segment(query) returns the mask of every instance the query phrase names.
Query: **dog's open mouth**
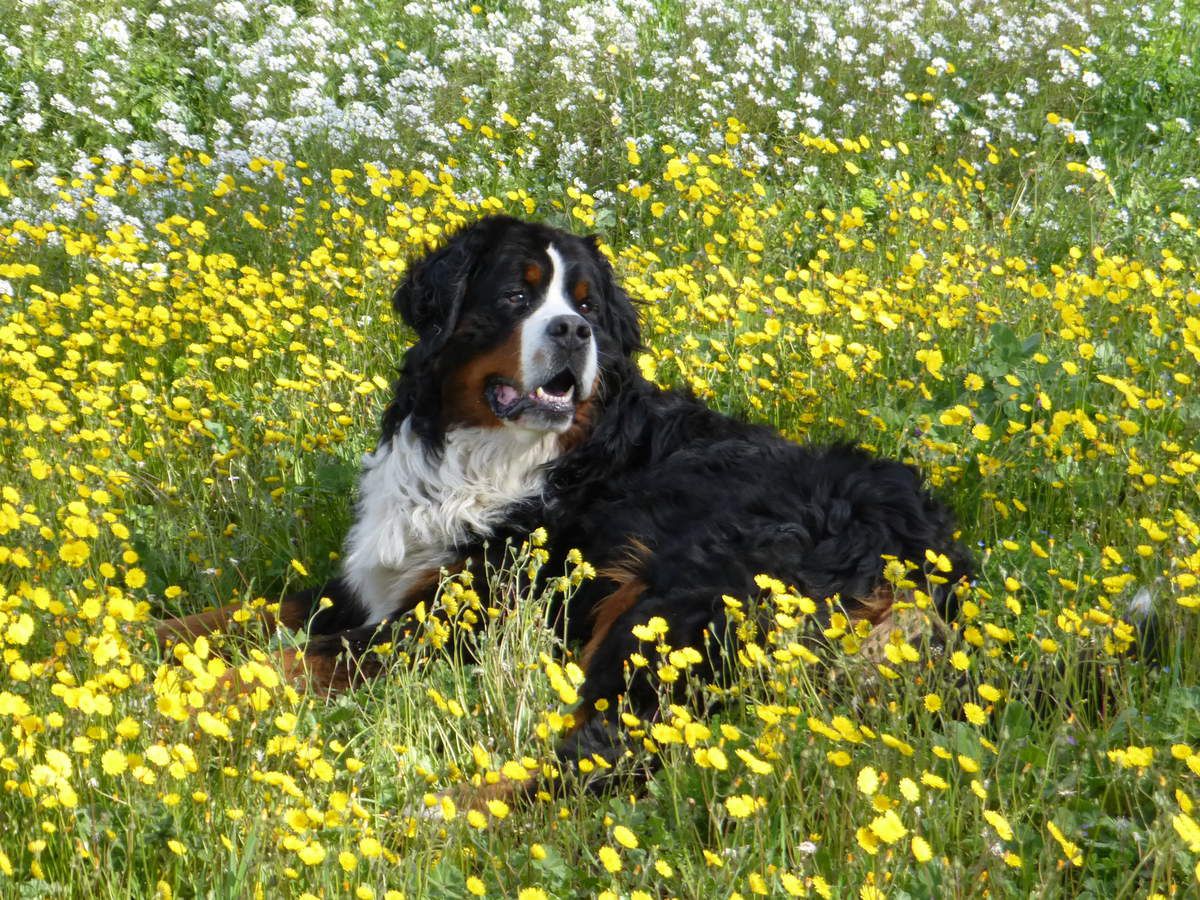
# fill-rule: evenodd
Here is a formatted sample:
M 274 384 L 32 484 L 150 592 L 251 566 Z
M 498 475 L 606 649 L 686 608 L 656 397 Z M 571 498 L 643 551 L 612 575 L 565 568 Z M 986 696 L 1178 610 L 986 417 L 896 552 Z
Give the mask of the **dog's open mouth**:
M 522 394 L 520 389 L 507 380 L 496 378 L 489 381 L 484 393 L 492 410 L 499 419 L 514 419 L 530 411 L 534 411 L 556 416 L 567 416 L 574 413 L 577 388 L 575 374 L 565 368 L 531 392 Z

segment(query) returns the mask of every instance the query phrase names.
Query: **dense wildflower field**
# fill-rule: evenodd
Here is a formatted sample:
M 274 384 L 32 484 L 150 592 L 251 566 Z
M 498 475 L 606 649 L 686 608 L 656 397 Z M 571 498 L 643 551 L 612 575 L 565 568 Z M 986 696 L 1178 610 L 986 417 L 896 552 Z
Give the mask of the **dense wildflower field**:
M 465 3 L 0 0 L 0 897 L 841 897 L 1195 897 L 1200 890 L 1200 94 L 1200 9 L 1193 0 L 1155 0 L 1128 7 L 1078 0 L 841 3 L 689 0 L 493 0 Z M 547 597 L 522 596 L 497 615 L 475 663 L 457 660 L 434 627 L 392 653 L 389 676 L 332 700 L 280 682 L 271 655 L 296 637 L 245 630 L 164 651 L 153 641 L 153 620 L 241 600 L 251 610 L 336 571 L 361 453 L 372 445 L 394 367 L 410 340 L 387 301 L 408 260 L 459 224 L 496 210 L 600 235 L 645 322 L 644 375 L 807 441 L 849 440 L 916 463 L 955 510 L 980 566 L 946 655 L 902 632 L 868 650 L 856 631 L 830 627 L 823 659 L 805 649 L 805 602 L 768 578 L 776 628 L 745 641 L 736 680 L 709 714 L 673 705 L 658 721 L 625 723 L 662 767 L 648 788 L 590 797 L 571 787 L 528 804 L 459 810 L 452 787 L 541 774 L 572 711 L 580 671 L 541 624 Z M 1163 639 L 1158 658 L 1136 660 L 1122 613 L 1137 594 L 1150 595 Z M 648 633 L 643 663 L 685 677 L 690 658 Z M 260 685 L 244 698 L 213 690 L 230 665 Z M 473 582 L 459 575 L 442 585 L 438 603 L 469 603 Z M 538 534 L 512 552 L 512 570 L 540 566 Z M 569 592 L 585 565 L 550 583 Z

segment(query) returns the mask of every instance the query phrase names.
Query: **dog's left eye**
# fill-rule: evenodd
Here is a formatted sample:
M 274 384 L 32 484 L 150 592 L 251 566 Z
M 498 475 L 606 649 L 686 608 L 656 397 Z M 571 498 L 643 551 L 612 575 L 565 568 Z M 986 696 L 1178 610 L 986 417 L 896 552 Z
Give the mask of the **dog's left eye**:
M 502 295 L 502 299 L 508 304 L 514 306 L 519 306 L 525 304 L 527 297 L 527 293 L 523 290 L 517 289 L 506 292 Z
M 576 302 L 576 308 L 579 313 L 583 315 L 587 315 L 593 310 L 593 306 L 590 300 L 585 299 Z

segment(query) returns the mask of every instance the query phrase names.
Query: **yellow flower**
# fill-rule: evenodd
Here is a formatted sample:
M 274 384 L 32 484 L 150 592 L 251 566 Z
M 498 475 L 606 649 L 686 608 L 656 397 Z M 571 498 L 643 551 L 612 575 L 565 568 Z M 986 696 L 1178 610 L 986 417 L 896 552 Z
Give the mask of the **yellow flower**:
M 302 847 L 297 854 L 304 864 L 310 866 L 316 866 L 324 860 L 326 855 L 326 849 L 318 842 L 312 842 Z
M 510 808 L 504 801 L 497 799 L 492 799 L 487 802 L 487 807 L 490 814 L 496 818 L 502 820 L 509 814 Z
M 969 702 L 964 704 L 963 710 L 968 720 L 971 724 L 979 726 L 985 724 L 987 720 L 987 715 L 983 709 L 977 704 Z
M 942 352 L 938 349 L 923 349 L 916 351 L 915 355 L 918 361 L 924 363 L 926 369 L 936 380 L 944 380 L 944 376 L 941 374 L 944 363 L 944 358 Z
M 858 790 L 865 795 L 870 796 L 874 794 L 878 788 L 879 782 L 878 774 L 874 768 L 870 766 L 866 766 L 859 771 L 856 782 Z
M 103 754 L 101 758 L 101 766 L 104 772 L 111 776 L 118 776 L 125 772 L 127 768 L 127 759 L 125 754 L 119 750 L 115 749 L 110 749 Z
M 613 830 L 613 837 L 619 844 L 627 849 L 636 849 L 639 845 L 636 835 L 628 827 L 621 825 L 617 825 Z
M 1190 852 L 1200 853 L 1200 826 L 1189 816 L 1185 814 L 1177 814 L 1172 819 L 1172 824 L 1177 833 L 1187 846 Z
M 28 643 L 35 631 L 35 623 L 33 617 L 25 612 L 11 620 L 3 633 L 4 640 L 11 645 L 24 645 Z
M 614 873 L 618 872 L 622 869 L 623 865 L 619 855 L 615 849 L 608 845 L 604 845 L 599 849 L 598 854 L 600 860 L 605 869 L 610 873 Z
M 75 567 L 81 566 L 88 558 L 90 554 L 90 550 L 88 544 L 81 540 L 72 540 L 61 545 L 59 549 L 59 557 L 70 566 Z
M 856 831 L 856 839 L 861 847 L 870 855 L 874 855 L 878 853 L 880 846 L 879 840 L 869 828 L 865 827 L 859 827 Z
M 1013 832 L 1011 827 L 1005 818 L 998 812 L 991 810 L 986 810 L 982 813 L 984 817 L 997 833 L 1000 838 L 1005 841 L 1010 841 L 1013 837 Z
M 648 622 L 643 625 L 636 625 L 631 630 L 634 636 L 640 640 L 648 642 L 657 640 L 658 638 L 666 635 L 669 627 L 665 619 L 659 616 L 655 616 L 650 618 Z
M 722 750 L 718 747 L 709 747 L 707 748 L 697 748 L 694 752 L 694 756 L 698 765 L 705 767 L 710 767 L 723 772 L 727 767 L 728 763 L 727 758 Z
M 729 797 L 724 801 L 724 805 L 731 816 L 738 819 L 745 818 L 753 814 L 756 808 L 756 804 L 754 798 L 747 794 L 742 794 Z
M 932 851 L 927 841 L 922 837 L 915 834 L 911 840 L 911 850 L 914 857 L 918 862 L 923 863 L 927 862 L 932 856 Z
M 907 829 L 894 810 L 888 810 L 887 812 L 877 817 L 870 823 L 869 828 L 874 835 L 887 844 L 895 843 L 907 833 Z
M 1119 748 L 1106 752 L 1109 759 L 1116 762 L 1125 768 L 1144 768 L 1149 766 L 1153 760 L 1154 754 L 1154 748 L 1149 746 L 1139 747 L 1132 745 L 1123 749 Z
M 196 721 L 198 726 L 206 733 L 215 737 L 227 739 L 231 738 L 231 732 L 227 724 L 204 709 L 197 716 Z
M 780 877 L 780 883 L 784 890 L 789 896 L 798 897 L 806 896 L 806 892 L 803 881 L 796 876 L 785 871 Z
M 1078 846 L 1068 839 L 1065 836 L 1053 821 L 1047 822 L 1047 827 L 1051 834 L 1060 845 L 1064 855 L 1073 866 L 1082 866 L 1083 862 L 1083 857 Z

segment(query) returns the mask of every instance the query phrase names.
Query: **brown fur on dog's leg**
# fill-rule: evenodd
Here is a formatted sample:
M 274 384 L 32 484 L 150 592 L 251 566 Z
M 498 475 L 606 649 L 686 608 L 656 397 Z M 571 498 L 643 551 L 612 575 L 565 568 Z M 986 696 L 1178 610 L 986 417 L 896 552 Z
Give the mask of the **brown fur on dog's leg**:
M 295 632 L 305 628 L 312 613 L 313 603 L 309 592 L 286 596 L 273 611 L 270 605 L 251 606 L 241 603 L 235 603 L 189 616 L 161 620 L 155 627 L 155 636 L 160 647 L 164 647 L 173 642 L 188 641 L 220 631 L 229 631 L 232 626 L 239 623 L 234 615 L 243 609 L 251 614 L 246 623 L 257 622 L 270 632 L 279 624 Z
M 476 810 L 480 812 L 489 812 L 488 804 L 493 801 L 499 801 L 509 805 L 518 800 L 533 782 L 532 774 L 525 782 L 515 782 L 503 776 L 494 783 L 485 781 L 479 785 L 464 783 L 442 793 L 450 798 L 458 808 L 465 811 Z
M 164 647 L 170 643 L 180 641 L 190 641 L 202 636 L 225 630 L 235 621 L 234 614 L 244 607 L 240 602 L 190 616 L 163 620 L 155 626 L 155 635 L 159 646 Z
M 355 682 L 355 661 L 342 656 L 322 652 L 318 649 L 304 649 L 284 651 L 282 662 L 283 676 L 299 690 L 307 687 L 315 694 L 325 697 L 349 690 Z
M 303 647 L 281 651 L 272 662 L 261 664 L 270 666 L 278 671 L 279 683 L 266 682 L 252 674 L 244 678 L 242 671 L 246 665 L 229 667 L 218 680 L 216 691 L 234 695 L 248 695 L 261 686 L 271 690 L 282 684 L 289 684 L 298 691 L 311 690 L 314 694 L 325 697 L 349 689 L 354 681 L 352 669 L 353 664 L 345 659 L 320 652 L 307 652 Z

